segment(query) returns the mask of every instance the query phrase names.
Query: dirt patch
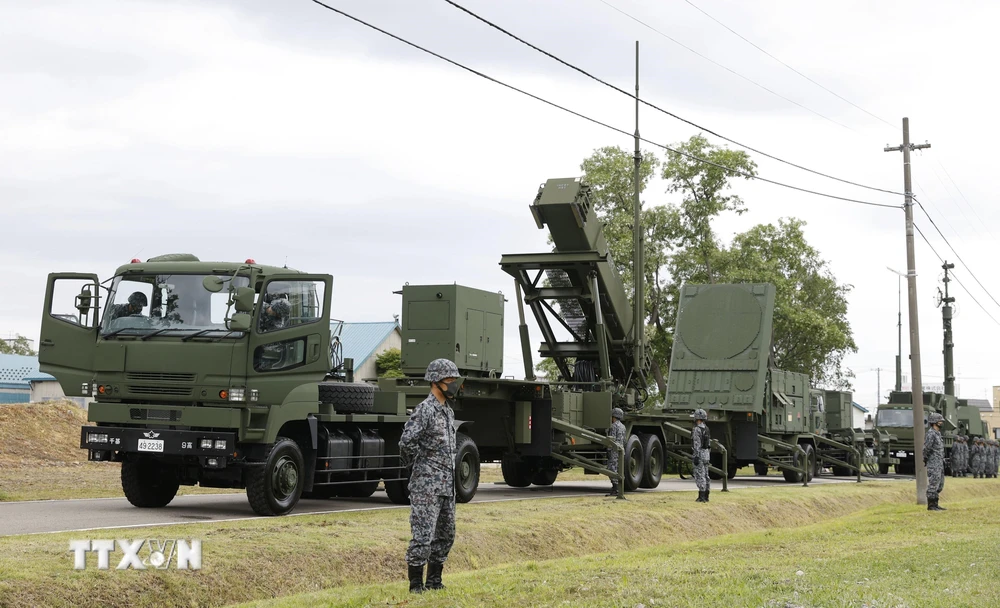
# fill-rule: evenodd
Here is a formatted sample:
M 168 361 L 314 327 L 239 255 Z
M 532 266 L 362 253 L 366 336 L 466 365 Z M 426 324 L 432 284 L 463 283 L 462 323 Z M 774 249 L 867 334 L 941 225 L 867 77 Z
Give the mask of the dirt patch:
M 42 466 L 46 465 L 59 466 L 87 461 L 86 451 L 79 448 L 81 427 L 87 422 L 86 411 L 70 401 L 51 401 L 42 403 L 22 404 L 0 404 L 0 466 Z

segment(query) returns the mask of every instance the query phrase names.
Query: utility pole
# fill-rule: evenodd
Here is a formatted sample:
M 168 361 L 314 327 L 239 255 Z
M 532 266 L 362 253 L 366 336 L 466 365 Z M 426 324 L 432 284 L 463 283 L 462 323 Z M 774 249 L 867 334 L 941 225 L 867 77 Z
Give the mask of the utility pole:
M 902 344 L 901 305 L 901 279 L 907 275 L 888 267 L 886 268 L 898 275 L 898 321 L 897 325 L 898 339 L 898 350 L 895 363 L 896 364 L 895 381 L 895 392 L 902 392 L 902 366 L 901 362 Z
M 880 403 L 881 395 L 881 388 L 880 380 L 881 368 L 876 368 L 873 370 L 877 372 L 877 392 L 876 407 Z
M 948 271 L 954 268 L 954 264 L 945 262 L 942 266 L 944 270 L 944 292 L 942 296 L 939 289 L 939 305 L 943 304 L 942 312 L 944 335 L 944 346 L 943 350 L 944 360 L 944 391 L 946 395 L 955 396 L 955 378 L 953 358 L 953 345 L 952 322 L 953 310 L 951 305 L 956 299 L 949 296 L 948 288 L 949 278 Z
M 926 504 L 927 475 L 922 458 L 917 456 L 923 445 L 925 434 L 923 408 L 923 396 L 921 371 L 915 259 L 913 215 L 913 200 L 911 178 L 910 152 L 918 149 L 931 148 L 929 143 L 915 145 L 910 143 L 908 118 L 902 118 L 903 142 L 901 146 L 893 147 L 885 146 L 884 151 L 902 151 L 904 163 L 905 223 L 909 314 L 909 331 L 911 371 L 911 398 L 913 417 L 914 449 L 914 461 L 916 477 L 916 492 L 917 504 Z

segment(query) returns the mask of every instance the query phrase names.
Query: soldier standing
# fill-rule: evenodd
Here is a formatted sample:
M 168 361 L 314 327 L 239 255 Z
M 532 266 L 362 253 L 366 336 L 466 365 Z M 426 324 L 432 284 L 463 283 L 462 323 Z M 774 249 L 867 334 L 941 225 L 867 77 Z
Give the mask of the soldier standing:
M 998 464 L 1000 464 L 1000 448 L 998 448 L 998 442 L 994 439 L 990 439 L 991 449 L 991 454 L 992 456 L 990 472 L 991 477 L 996 478 L 998 473 Z
M 926 435 L 923 450 L 923 461 L 926 467 L 928 479 L 927 494 L 928 510 L 946 510 L 938 505 L 939 495 L 944 485 L 944 442 L 940 432 L 944 419 L 941 414 L 934 412 L 928 418 L 929 428 Z
M 969 438 L 966 434 L 961 436 L 962 442 L 962 459 L 960 469 L 960 473 L 961 477 L 966 477 L 968 473 L 969 469 L 970 451 Z
M 441 579 L 444 563 L 453 545 L 455 534 L 455 482 L 456 434 L 452 404 L 464 380 L 454 362 L 446 359 L 436 359 L 429 364 L 424 378 L 431 383 L 431 393 L 416 408 L 405 425 L 399 444 L 402 462 L 412 462 L 412 470 L 408 486 L 411 506 L 410 522 L 412 537 L 405 556 L 408 565 L 409 591 L 417 594 L 428 589 L 444 589 Z M 427 566 L 426 588 L 423 579 L 423 571 L 425 562 Z
M 693 474 L 699 492 L 696 502 L 709 502 L 710 482 L 707 466 L 710 459 L 710 444 L 711 440 L 709 428 L 707 426 L 707 412 L 699 407 L 693 414 L 696 423 L 692 433 L 692 440 L 693 462 L 694 467 Z
M 626 429 L 624 425 L 621 421 L 623 417 L 623 411 L 618 407 L 612 409 L 612 423 L 607 432 L 607 436 L 612 439 L 617 446 L 624 447 L 626 439 Z M 607 451 L 608 457 L 608 469 L 613 472 L 619 472 L 619 453 L 617 449 L 608 447 Z M 611 476 L 612 489 L 606 496 L 617 496 L 619 492 L 618 487 L 618 480 Z
M 958 435 L 955 440 L 951 453 L 951 476 L 956 477 L 960 477 L 962 472 L 963 452 L 964 444 L 962 435 Z
M 971 449 L 971 468 L 974 478 L 979 478 L 982 472 L 983 452 L 982 438 L 976 437 L 973 445 Z

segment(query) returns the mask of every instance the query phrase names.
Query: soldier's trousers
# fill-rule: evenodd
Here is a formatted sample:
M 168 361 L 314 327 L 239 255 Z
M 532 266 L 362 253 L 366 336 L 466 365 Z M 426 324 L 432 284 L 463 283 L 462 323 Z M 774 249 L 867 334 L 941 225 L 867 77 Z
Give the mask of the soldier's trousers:
M 427 562 L 443 564 L 446 560 L 454 542 L 455 534 L 455 497 L 424 494 L 410 494 L 411 508 L 410 522 L 412 538 L 407 549 L 405 558 L 408 565 L 419 566 Z
M 693 474 L 697 487 L 700 492 L 710 490 L 710 478 L 708 474 L 708 464 L 710 456 L 710 450 L 704 448 L 699 456 L 699 464 L 694 466 Z
M 937 499 L 943 490 L 944 484 L 944 475 L 943 466 L 932 466 L 927 468 L 928 483 L 926 495 L 928 499 Z
M 617 450 L 607 449 L 607 468 L 611 471 L 617 473 L 619 468 L 619 453 Z M 618 483 L 618 480 L 609 476 L 610 481 L 613 485 Z

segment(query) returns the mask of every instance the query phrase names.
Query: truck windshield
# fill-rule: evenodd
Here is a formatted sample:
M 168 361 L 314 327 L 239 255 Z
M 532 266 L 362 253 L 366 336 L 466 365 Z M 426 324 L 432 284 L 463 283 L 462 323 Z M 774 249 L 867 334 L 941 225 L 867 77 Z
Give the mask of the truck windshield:
M 887 409 L 877 411 L 876 426 L 883 427 L 912 428 L 913 424 L 913 413 L 911 409 Z
M 198 332 L 223 336 L 230 334 L 224 325 L 229 297 L 228 288 L 216 293 L 209 292 L 203 285 L 205 274 L 131 275 L 114 277 L 105 309 L 101 329 L 103 337 L 127 335 L 132 336 L 183 336 Z M 248 278 L 217 275 L 229 285 L 230 278 L 235 287 L 246 287 L 249 283 Z M 241 336 L 242 332 L 234 332 L 232 336 Z

